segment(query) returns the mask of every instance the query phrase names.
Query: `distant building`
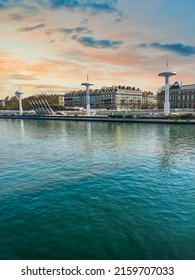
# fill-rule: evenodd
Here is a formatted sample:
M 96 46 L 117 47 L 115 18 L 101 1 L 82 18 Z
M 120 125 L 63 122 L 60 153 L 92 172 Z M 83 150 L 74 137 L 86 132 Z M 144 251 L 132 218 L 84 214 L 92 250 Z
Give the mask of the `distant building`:
M 4 99 L 0 99 L 0 108 L 4 108 L 5 107 L 5 103 Z
M 100 89 L 90 90 L 90 105 L 91 109 L 97 109 L 118 110 L 140 109 L 142 109 L 143 94 L 139 88 L 132 87 L 128 86 L 127 87 L 123 86 L 113 86 L 111 87 L 103 87 Z M 84 107 L 85 109 L 86 103 L 86 92 L 82 90 L 83 91 L 77 91 L 67 92 L 64 97 L 65 107 Z M 152 96 L 154 94 L 150 93 L 148 96 L 145 91 L 145 101 L 147 98 L 147 104 L 151 102 Z
M 177 82 L 174 83 L 174 84 L 170 86 L 170 99 L 169 97 L 170 103 L 170 108 L 175 109 L 194 109 L 195 107 L 195 84 L 184 85 L 180 84 Z M 165 93 L 163 87 L 157 94 L 157 103 L 158 109 L 162 109 L 164 105 L 164 97 Z
M 57 97 L 57 101 L 59 106 L 64 106 L 64 95 L 58 95 Z
M 5 107 L 7 101 L 8 103 L 10 100 L 9 96 L 5 97 L 4 99 L 0 99 L 0 107 L 3 108 Z
M 144 92 L 146 91 L 142 92 L 142 109 L 153 109 L 157 107 L 157 101 L 153 93 L 149 91 L 150 92 Z

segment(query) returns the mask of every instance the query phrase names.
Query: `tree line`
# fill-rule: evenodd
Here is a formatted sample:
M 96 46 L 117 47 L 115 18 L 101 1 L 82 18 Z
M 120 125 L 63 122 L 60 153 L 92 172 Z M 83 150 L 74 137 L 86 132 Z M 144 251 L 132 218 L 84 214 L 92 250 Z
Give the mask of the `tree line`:
M 23 99 L 22 100 L 22 104 L 23 110 L 28 110 L 33 109 L 30 103 L 30 101 L 47 100 L 47 101 L 51 107 L 59 107 L 60 104 L 59 99 L 60 97 L 64 97 L 57 94 L 50 94 L 52 95 L 44 94 L 38 94 L 40 95 L 26 97 Z M 4 107 L 2 103 L 0 106 L 0 109 L 9 110 L 17 110 L 19 109 L 19 105 L 18 98 L 15 96 L 14 96 L 9 99 L 10 100 L 5 102 Z M 63 106 L 62 103 L 61 106 Z

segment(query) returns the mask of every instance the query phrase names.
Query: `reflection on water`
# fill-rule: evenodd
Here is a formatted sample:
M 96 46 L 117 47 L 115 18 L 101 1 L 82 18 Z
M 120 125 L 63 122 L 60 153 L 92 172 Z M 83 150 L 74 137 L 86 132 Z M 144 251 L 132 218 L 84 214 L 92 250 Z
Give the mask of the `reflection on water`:
M 0 185 L 0 225 L 1 231 L 0 250 L 0 258 L 17 259 L 185 259 L 195 259 L 195 253 L 192 249 L 195 245 L 194 231 L 195 227 L 195 182 L 194 168 L 195 164 L 195 131 L 193 125 L 103 123 L 68 121 L 0 120 L 0 143 L 1 149 L 0 166 L 1 170 Z
M 24 132 L 25 134 L 24 127 L 24 120 L 19 120 L 20 124 L 21 137 L 24 138 Z
M 176 161 L 182 160 L 187 155 L 186 160 L 185 158 L 186 161 L 190 160 L 190 163 L 193 164 L 195 163 L 194 158 L 195 152 L 194 148 L 195 142 L 195 138 L 194 127 L 192 126 L 187 126 L 183 125 L 179 126 L 175 125 L 176 126 L 169 125 L 171 126 L 165 126 L 162 131 L 159 132 L 160 137 L 161 137 L 160 141 L 161 147 L 161 161 L 162 167 L 167 168 L 172 165 Z
M 98 123 L 65 121 L 50 121 L 30 120 L 26 121 L 22 120 L 7 120 L 1 122 L 1 127 L 2 137 L 6 132 L 8 139 L 6 144 L 22 146 L 20 152 L 27 153 L 29 148 L 34 149 L 34 157 L 50 157 L 50 161 L 56 161 L 56 157 L 59 157 L 59 162 L 68 157 L 75 156 L 79 159 L 87 153 L 90 161 L 96 160 L 100 157 L 110 159 L 116 163 L 123 164 L 132 163 L 134 159 L 142 161 L 146 158 L 153 161 L 154 158 L 159 159 L 159 166 L 167 170 L 179 161 L 186 161 L 186 165 L 194 164 L 195 144 L 195 132 L 193 126 L 183 125 L 136 124 Z M 19 151 L 14 149 L 14 155 Z

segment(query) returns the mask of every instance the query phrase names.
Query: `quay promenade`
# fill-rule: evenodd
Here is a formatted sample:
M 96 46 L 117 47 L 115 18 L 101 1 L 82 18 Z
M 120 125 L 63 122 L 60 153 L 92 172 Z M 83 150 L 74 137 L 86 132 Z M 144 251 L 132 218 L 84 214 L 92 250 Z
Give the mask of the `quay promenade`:
M 195 124 L 195 119 L 179 119 L 153 118 L 119 118 L 115 117 L 115 118 L 111 117 L 99 116 L 71 116 L 51 115 L 42 116 L 34 115 L 6 115 L 0 115 L 0 119 L 12 119 L 33 120 L 52 120 L 73 121 L 80 121 L 101 122 L 111 122 L 132 123 L 154 123 L 183 124 Z

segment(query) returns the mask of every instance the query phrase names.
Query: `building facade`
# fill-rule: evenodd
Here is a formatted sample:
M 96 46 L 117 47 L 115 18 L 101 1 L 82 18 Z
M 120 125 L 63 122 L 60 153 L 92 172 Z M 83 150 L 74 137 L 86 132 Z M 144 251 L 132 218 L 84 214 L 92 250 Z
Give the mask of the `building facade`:
M 177 82 L 174 83 L 174 84 L 170 86 L 170 95 L 169 99 L 170 103 L 170 108 L 175 109 L 194 109 L 195 107 L 195 84 L 184 85 L 180 84 Z M 165 93 L 163 87 L 157 94 L 157 103 L 158 109 L 162 109 L 164 105 L 164 99 Z
M 90 90 L 90 105 L 91 109 L 97 109 L 118 110 L 122 110 L 141 109 L 143 104 L 143 94 L 140 89 L 133 87 L 127 86 L 129 87 L 121 86 L 113 86 L 111 87 L 103 87 L 100 89 Z M 65 93 L 64 102 L 66 107 L 81 107 L 85 108 L 86 100 L 86 91 L 73 91 Z M 144 100 L 148 99 L 146 103 L 148 103 L 149 98 L 150 100 L 152 95 L 154 100 L 154 95 L 151 93 L 147 95 L 145 91 L 145 96 Z
M 149 91 L 149 92 L 144 91 L 143 93 L 142 91 L 142 107 L 140 108 L 145 109 L 153 109 L 157 108 L 157 101 L 153 93 Z
M 4 108 L 7 102 L 11 101 L 10 100 L 9 96 L 5 97 L 4 99 L 0 99 L 0 108 Z

